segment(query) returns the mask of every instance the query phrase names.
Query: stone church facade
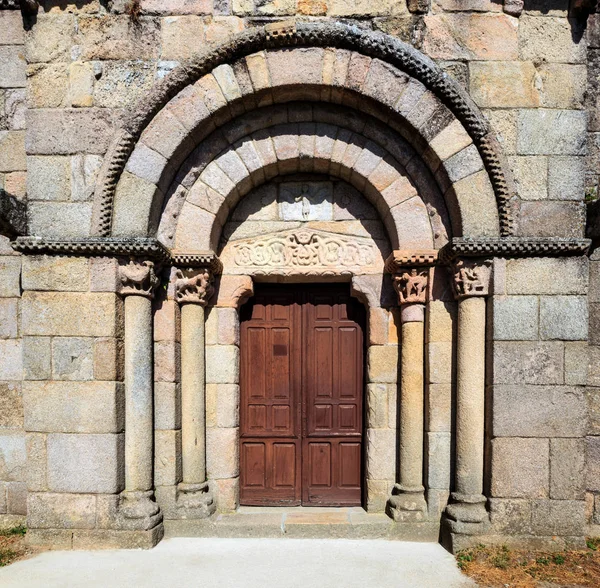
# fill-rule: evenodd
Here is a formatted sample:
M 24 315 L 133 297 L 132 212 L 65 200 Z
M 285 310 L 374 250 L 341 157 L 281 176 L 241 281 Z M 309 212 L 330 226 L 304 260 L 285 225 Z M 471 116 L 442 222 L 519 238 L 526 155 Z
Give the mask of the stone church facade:
M 499 0 L 232 0 L 0 1 L 0 524 L 26 520 L 30 542 L 59 548 L 152 547 L 165 535 L 282 535 L 270 506 L 351 506 L 344 524 L 333 516 L 327 531 L 341 537 L 371 536 L 438 541 L 453 550 L 481 542 L 561 548 L 580 545 L 600 528 L 600 259 L 594 251 L 600 134 L 597 100 L 600 69 L 600 21 L 591 2 Z M 290 524 L 285 534 L 323 533 L 323 524 Z

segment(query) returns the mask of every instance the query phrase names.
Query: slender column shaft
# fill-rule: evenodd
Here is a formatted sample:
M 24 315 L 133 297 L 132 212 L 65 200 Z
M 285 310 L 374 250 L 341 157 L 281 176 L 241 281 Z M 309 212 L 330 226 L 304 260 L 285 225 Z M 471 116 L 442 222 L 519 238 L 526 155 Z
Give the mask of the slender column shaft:
M 456 460 L 456 494 L 475 496 L 483 494 L 485 374 L 485 335 L 486 301 L 484 297 L 473 296 L 460 299 L 458 305 L 457 364 Z
M 422 491 L 423 463 L 424 387 L 424 323 L 422 319 L 424 308 L 420 305 L 411 305 L 402 311 L 401 339 L 402 337 L 401 356 L 400 417 L 400 446 L 399 450 L 400 468 L 400 485 L 404 491 Z M 404 321 L 407 311 L 420 316 L 420 320 Z
M 182 438 L 182 451 L 183 483 L 188 484 L 199 484 L 204 482 L 206 478 L 206 472 L 205 459 L 206 455 L 205 444 L 205 331 L 204 308 L 201 304 L 182 304 L 181 313 L 181 339 L 182 343 L 181 360 Z
M 125 467 L 127 491 L 148 491 L 153 489 L 153 363 L 152 320 L 152 303 L 149 297 L 137 295 L 127 295 L 125 299 L 125 412 L 126 416 L 125 437 Z

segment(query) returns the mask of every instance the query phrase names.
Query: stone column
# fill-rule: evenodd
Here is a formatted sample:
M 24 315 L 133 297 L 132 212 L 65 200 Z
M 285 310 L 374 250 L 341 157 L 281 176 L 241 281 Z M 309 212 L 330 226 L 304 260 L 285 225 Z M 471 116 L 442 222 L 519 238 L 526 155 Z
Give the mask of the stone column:
M 490 518 L 485 507 L 486 499 L 483 494 L 485 391 L 486 309 L 486 298 L 488 294 L 491 270 L 491 261 L 458 260 L 453 265 L 455 295 L 458 301 L 456 412 L 456 459 L 455 490 L 451 496 L 451 502 L 445 510 L 450 532 L 465 534 L 482 533 Z
M 176 299 L 181 307 L 181 384 L 182 436 L 182 460 L 183 480 L 178 486 L 177 504 L 179 508 L 194 509 L 195 513 L 186 512 L 186 516 L 207 517 L 216 510 L 206 477 L 205 390 L 205 318 L 204 309 L 213 292 L 212 284 L 213 278 L 211 271 L 205 268 L 178 269 L 178 278 L 175 285 L 176 291 Z
M 394 274 L 394 286 L 398 294 L 401 308 L 401 363 L 400 386 L 399 456 L 400 482 L 394 486 L 394 495 L 388 500 L 388 506 L 391 516 L 397 521 L 419 521 L 424 519 L 427 507 L 424 495 L 423 476 L 424 397 L 424 324 L 429 268 L 408 268 L 402 273 Z
M 155 273 L 154 261 L 131 259 L 120 263 L 120 293 L 125 299 L 124 369 L 125 381 L 125 490 L 122 494 L 120 513 L 127 519 L 151 519 L 145 523 L 146 528 L 151 528 L 153 518 L 160 517 L 158 504 L 154 501 L 153 478 L 153 338 L 152 301 L 154 290 L 159 281 Z

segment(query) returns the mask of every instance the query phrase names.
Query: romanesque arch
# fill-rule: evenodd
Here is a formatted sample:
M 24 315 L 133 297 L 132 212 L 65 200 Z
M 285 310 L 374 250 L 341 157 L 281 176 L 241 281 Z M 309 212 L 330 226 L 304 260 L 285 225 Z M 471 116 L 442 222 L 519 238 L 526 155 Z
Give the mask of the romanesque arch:
M 164 202 L 164 196 L 183 161 L 213 131 L 247 111 L 251 112 L 264 105 L 301 101 L 342 104 L 356 111 L 369 113 L 405 138 L 434 175 L 439 188 L 461 223 L 455 229 L 454 236 L 495 236 L 511 234 L 513 221 L 509 204 L 512 194 L 500 151 L 487 122 L 461 87 L 415 49 L 391 37 L 339 24 L 298 23 L 293 25 L 253 29 L 214 49 L 208 50 L 174 71 L 150 95 L 119 132 L 108 155 L 96 192 L 95 209 L 95 230 L 97 235 L 140 236 L 150 233 Z M 122 226 L 121 215 L 139 217 L 136 226 Z

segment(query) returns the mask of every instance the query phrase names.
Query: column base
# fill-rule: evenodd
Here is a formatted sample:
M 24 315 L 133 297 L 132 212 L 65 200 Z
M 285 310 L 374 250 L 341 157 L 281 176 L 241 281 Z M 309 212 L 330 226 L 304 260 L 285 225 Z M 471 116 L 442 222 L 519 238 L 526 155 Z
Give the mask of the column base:
M 472 546 L 479 542 L 475 537 L 483 536 L 489 533 L 490 527 L 489 514 L 485 507 L 487 500 L 483 495 L 466 495 L 453 492 L 451 496 L 452 503 L 446 507 L 442 520 L 442 543 L 446 549 L 453 553 Z
M 125 491 L 120 494 L 117 512 L 117 520 L 119 528 L 130 530 L 148 530 L 152 529 L 162 522 L 163 518 L 162 514 L 158 505 L 154 499 L 154 492 L 150 490 L 148 491 Z
M 210 517 L 216 510 L 216 506 L 213 495 L 208 482 L 198 483 L 199 484 L 187 483 L 181 483 L 177 486 L 176 499 L 177 512 L 180 519 L 201 519 Z
M 387 514 L 396 522 L 421 522 L 427 519 L 427 504 L 424 495 L 424 487 L 408 487 L 400 484 L 396 484 L 393 491 L 393 495 L 389 498 L 386 507 Z

